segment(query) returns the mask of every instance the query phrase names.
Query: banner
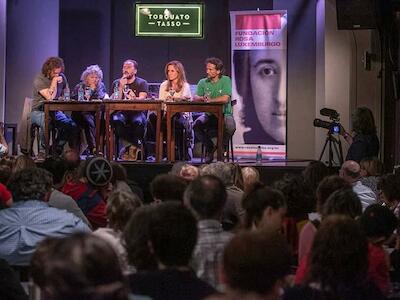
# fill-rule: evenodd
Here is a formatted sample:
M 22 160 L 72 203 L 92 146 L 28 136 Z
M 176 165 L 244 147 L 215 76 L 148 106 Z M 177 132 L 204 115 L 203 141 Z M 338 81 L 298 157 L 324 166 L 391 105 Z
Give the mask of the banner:
M 255 158 L 257 147 L 261 146 L 263 157 L 273 159 L 286 159 L 287 114 L 286 110 L 287 94 L 287 11 L 233 11 L 230 13 L 231 21 L 232 78 L 232 99 L 236 99 L 238 103 L 234 107 L 234 115 L 237 127 L 234 138 L 235 157 Z

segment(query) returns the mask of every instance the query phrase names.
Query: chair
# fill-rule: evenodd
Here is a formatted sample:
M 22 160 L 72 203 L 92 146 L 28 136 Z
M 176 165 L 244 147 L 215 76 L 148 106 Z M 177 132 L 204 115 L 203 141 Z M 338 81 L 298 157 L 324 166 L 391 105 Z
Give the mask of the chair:
M 233 135 L 229 138 L 228 145 L 223 149 L 226 154 L 226 158 L 227 162 L 231 161 L 234 162 L 234 154 L 233 139 Z M 205 154 L 205 146 L 203 143 L 201 146 L 201 163 L 202 161 L 203 163 L 206 152 Z M 233 100 L 231 100 L 232 110 L 237 103 L 237 100 L 235 99 Z

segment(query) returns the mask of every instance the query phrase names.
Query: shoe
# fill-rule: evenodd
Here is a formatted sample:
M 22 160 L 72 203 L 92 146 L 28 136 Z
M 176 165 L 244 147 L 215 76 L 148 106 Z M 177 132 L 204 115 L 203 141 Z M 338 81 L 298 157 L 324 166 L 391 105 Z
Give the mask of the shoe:
M 139 154 L 141 154 L 141 150 L 137 147 L 134 145 L 130 145 L 125 147 L 120 151 L 120 158 L 123 160 L 133 161 L 137 161 L 138 159 Z
M 46 154 L 43 152 L 39 152 L 35 159 L 35 161 L 44 161 L 46 158 Z
M 214 154 L 217 149 L 217 147 L 216 146 L 212 146 L 214 147 L 210 149 L 212 150 L 207 151 L 207 153 L 205 161 L 207 164 L 212 163 L 212 162 L 214 158 Z

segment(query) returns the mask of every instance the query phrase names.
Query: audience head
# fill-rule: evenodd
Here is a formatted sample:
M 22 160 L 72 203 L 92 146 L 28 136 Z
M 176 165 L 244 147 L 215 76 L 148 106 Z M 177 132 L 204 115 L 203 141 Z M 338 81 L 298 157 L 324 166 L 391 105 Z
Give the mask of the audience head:
M 129 264 L 135 267 L 137 271 L 148 271 L 157 269 L 157 261 L 153 253 L 150 249 L 149 244 L 150 239 L 149 234 L 149 227 L 152 214 L 156 206 L 142 206 L 136 210 L 127 224 L 123 233 L 124 245 L 126 249 Z
M 159 266 L 172 267 L 179 267 L 188 265 L 197 240 L 197 227 L 195 218 L 191 212 L 180 203 L 172 202 L 165 202 L 167 203 L 162 203 L 155 208 L 152 214 L 149 226 L 149 231 L 150 245 L 158 262 Z
M 170 201 L 176 201 L 183 202 L 183 195 L 185 191 L 187 184 L 185 180 L 178 176 L 173 175 L 169 174 L 161 174 L 156 176 L 153 180 L 150 185 L 150 189 L 152 197 L 153 197 L 153 201 L 159 202 Z
M 354 219 L 360 216 L 362 212 L 362 205 L 360 200 L 356 193 L 350 188 L 342 188 L 337 190 L 330 195 L 327 200 L 322 210 L 323 218 L 329 215 L 336 214 L 345 215 Z
M 287 206 L 287 210 L 286 215 L 289 217 L 304 217 L 307 213 L 312 211 L 311 204 L 311 198 L 305 185 L 302 176 L 285 174 L 281 180 L 275 182 L 273 185 L 274 188 L 281 191 L 285 197 Z
M 189 164 L 185 164 L 181 169 L 179 175 L 180 177 L 184 179 L 188 182 L 190 182 L 194 180 L 199 176 L 199 172 L 198 168 L 194 166 Z
M 215 219 L 219 220 L 226 201 L 227 196 L 225 187 L 220 179 L 214 176 L 210 175 L 206 175 L 198 178 L 191 182 L 187 188 L 184 194 L 184 201 L 187 207 L 189 207 L 194 213 L 198 219 Z
M 369 158 L 365 158 L 360 161 L 361 174 L 363 177 L 374 176 L 382 176 L 384 167 L 381 161 L 376 157 L 371 157 Z
M 113 171 L 112 173 L 113 175 L 111 179 L 111 183 L 114 185 L 117 181 L 127 181 L 128 178 L 126 169 L 125 168 L 123 165 L 117 162 L 113 161 L 110 162 Z
M 205 166 L 201 171 L 201 175 L 212 175 L 217 177 L 222 180 L 223 184 L 227 187 L 232 186 L 234 182 L 233 173 L 232 168 L 227 164 L 223 162 L 216 162 Z
M 367 276 L 368 262 L 368 250 L 367 239 L 357 222 L 348 216 L 338 215 L 333 215 L 324 219 L 314 239 L 311 250 L 311 256 L 309 262 L 309 270 L 308 281 L 322 285 L 321 290 L 328 293 L 333 293 L 329 299 L 342 299 L 343 295 L 340 295 L 340 292 L 346 291 L 346 286 L 356 285 L 365 282 Z
M 7 185 L 8 182 L 12 174 L 12 170 L 9 166 L 4 164 L 5 165 L 0 165 L 0 183 Z
M 43 290 L 51 299 L 100 299 L 104 300 L 109 299 L 128 299 L 128 291 L 124 285 L 124 279 L 117 256 L 112 248 L 107 242 L 100 238 L 90 234 L 77 233 L 65 238 L 57 239 L 53 242 L 46 242 L 38 249 L 38 260 L 46 263 L 41 266 L 43 274 L 39 279 L 39 283 L 45 286 Z M 33 255 L 32 265 L 39 265 L 35 260 L 37 256 Z
M 111 181 L 113 174 L 113 170 L 111 165 L 108 160 L 101 157 L 94 157 L 86 160 L 80 167 L 80 177 L 86 180 L 90 184 L 94 187 L 99 188 L 106 187 Z
M 233 185 L 243 190 L 244 186 L 242 171 L 242 170 L 239 164 L 237 163 L 235 163 L 231 162 L 233 163 L 228 163 L 229 167 L 230 165 L 233 181 Z
M 168 174 L 179 176 L 180 176 L 180 174 L 182 169 L 187 163 L 182 161 L 178 161 L 174 163 L 171 169 Z
M 32 200 L 40 200 L 45 201 L 47 195 L 51 190 L 53 184 L 52 175 L 47 171 L 43 169 L 39 168 L 30 168 L 18 171 L 12 175 L 10 179 L 8 185 L 8 189 L 12 192 L 14 202 Z
M 380 192 L 380 197 L 383 202 L 390 206 L 394 205 L 400 201 L 400 177 L 399 175 L 389 174 L 385 174 L 379 179 L 377 187 Z
M 243 208 L 246 212 L 245 217 L 245 226 L 247 229 L 256 228 L 261 228 L 259 229 L 267 228 L 271 230 L 280 230 L 286 211 L 286 202 L 284 196 L 280 191 L 258 184 L 243 198 L 242 203 Z
M 43 63 L 42 67 L 42 71 L 41 69 L 43 75 L 51 79 L 53 76 L 52 77 L 52 72 L 57 69 L 59 69 L 60 72 L 64 72 L 65 67 L 63 59 L 59 57 L 50 57 Z
M 24 169 L 33 168 L 37 167 L 36 166 L 35 162 L 33 160 L 30 156 L 22 154 L 18 156 L 15 161 L 13 171 L 14 173 Z
M 51 158 L 46 158 L 46 159 L 41 166 L 44 169 L 51 173 L 53 177 L 53 183 L 55 187 L 59 186 L 63 181 L 65 172 L 67 171 L 66 166 L 63 160 Z
M 308 166 L 304 169 L 303 174 L 305 183 L 306 183 L 313 193 L 315 193 L 319 184 L 325 177 L 329 175 L 329 170 L 327 166 L 323 163 L 320 161 L 313 161 L 308 164 Z
M 80 164 L 80 157 L 78 153 L 74 150 L 70 149 L 68 150 L 67 150 L 63 153 L 62 157 L 65 162 L 66 166 L 68 170 L 71 170 L 79 168 Z
M 252 190 L 255 184 L 260 182 L 260 175 L 257 169 L 253 167 L 246 167 L 242 168 L 243 188 L 244 192 L 247 193 L 251 190 Z
M 360 173 L 361 173 L 360 165 L 355 161 L 348 160 L 342 164 L 341 168 L 339 171 L 339 176 L 346 180 L 348 183 L 352 183 L 356 182 L 360 179 L 361 175 Z
M 321 213 L 324 206 L 327 200 L 331 194 L 337 190 L 344 188 L 351 188 L 351 185 L 342 178 L 336 175 L 332 175 L 323 179 L 318 186 L 316 193 L 317 201 L 317 207 L 316 207 L 318 212 Z
M 135 194 L 130 192 L 122 191 L 116 191 L 111 193 L 107 200 L 107 214 L 109 226 L 116 231 L 123 231 L 130 218 L 133 214 L 142 204 L 140 198 Z
M 384 206 L 377 204 L 372 204 L 365 209 L 359 220 L 362 229 L 371 242 L 376 243 L 382 243 L 386 240 L 393 234 L 394 230 L 398 227 L 399 221 L 394 214 L 390 209 Z
M 376 134 L 376 128 L 374 118 L 371 110 L 366 107 L 358 107 L 352 114 L 351 120 L 352 124 L 353 131 L 357 134 L 361 134 L 368 135 Z
M 232 238 L 225 248 L 223 259 L 223 277 L 226 282 L 229 291 L 240 295 L 244 295 L 248 293 L 266 296 L 272 295 L 271 299 L 279 299 L 282 291 L 282 284 L 284 277 L 290 273 L 291 255 L 287 244 L 283 236 L 276 232 L 242 232 Z

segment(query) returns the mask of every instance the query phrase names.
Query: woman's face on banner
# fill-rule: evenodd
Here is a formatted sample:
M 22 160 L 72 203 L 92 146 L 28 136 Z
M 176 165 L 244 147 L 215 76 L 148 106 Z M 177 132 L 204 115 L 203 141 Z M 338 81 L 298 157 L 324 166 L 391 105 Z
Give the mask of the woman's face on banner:
M 258 120 L 265 132 L 277 141 L 281 143 L 285 143 L 286 135 L 286 101 L 285 96 L 286 82 L 286 78 L 282 78 L 284 67 L 283 62 L 285 58 L 283 56 L 285 52 L 280 50 L 255 50 L 250 52 L 250 75 L 251 89 L 253 97 L 254 105 Z

